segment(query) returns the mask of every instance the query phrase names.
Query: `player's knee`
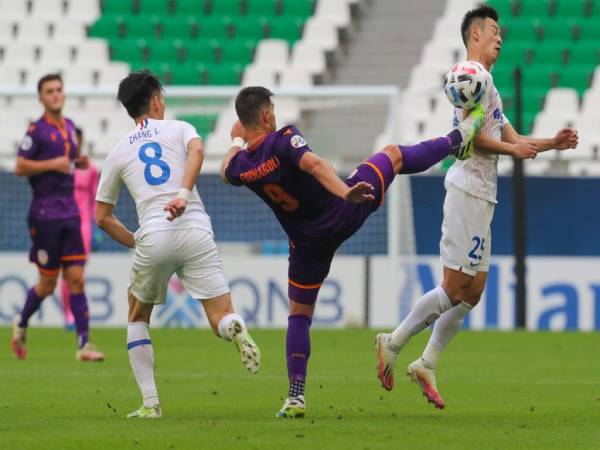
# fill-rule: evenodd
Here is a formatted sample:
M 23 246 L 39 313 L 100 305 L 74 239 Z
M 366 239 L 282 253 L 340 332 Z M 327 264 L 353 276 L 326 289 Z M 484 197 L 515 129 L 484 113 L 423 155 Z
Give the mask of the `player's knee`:
M 85 278 L 83 273 L 70 277 L 67 281 L 67 284 L 69 288 L 69 290 L 73 293 L 79 293 L 83 292 L 85 283 Z
M 469 289 L 469 283 L 464 281 L 459 283 L 457 280 L 447 280 L 445 279 L 442 286 L 452 304 L 457 304 L 463 301 L 467 298 Z
M 46 297 L 52 294 L 56 288 L 57 282 L 57 278 L 45 278 L 40 281 L 36 287 L 37 293 L 42 297 Z
M 390 159 L 392 163 L 395 172 L 399 172 L 402 166 L 402 154 L 398 145 L 391 145 L 387 145 L 380 150 L 380 152 L 386 154 Z

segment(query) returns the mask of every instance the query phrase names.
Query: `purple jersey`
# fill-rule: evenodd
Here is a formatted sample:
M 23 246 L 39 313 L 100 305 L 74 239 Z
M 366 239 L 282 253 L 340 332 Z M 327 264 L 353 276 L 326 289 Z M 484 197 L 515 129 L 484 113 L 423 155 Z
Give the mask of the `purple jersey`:
M 230 183 L 236 185 L 245 185 L 263 199 L 272 210 L 291 240 L 301 239 L 322 238 L 331 232 L 335 211 L 345 202 L 329 192 L 311 175 L 301 170 L 299 164 L 303 154 L 311 151 L 303 137 L 295 127 L 288 126 L 270 134 L 246 151 L 240 151 L 231 160 L 226 170 L 225 174 Z
M 29 182 L 32 188 L 33 196 L 29 214 L 29 219 L 46 220 L 65 219 L 79 217 L 79 212 L 74 197 L 74 178 L 72 173 L 66 174 L 54 171 L 50 171 L 29 177 Z M 76 151 L 76 137 L 74 124 L 66 118 L 57 123 L 45 115 L 30 126 L 19 148 L 18 156 L 31 160 L 38 161 L 47 160 L 62 156 L 67 156 L 74 162 Z

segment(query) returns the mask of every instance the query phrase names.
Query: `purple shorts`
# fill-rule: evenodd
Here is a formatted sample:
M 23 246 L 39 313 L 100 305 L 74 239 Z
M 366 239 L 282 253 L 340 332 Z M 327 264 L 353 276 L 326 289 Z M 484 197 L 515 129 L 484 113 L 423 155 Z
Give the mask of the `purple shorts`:
M 359 165 L 352 175 L 344 181 L 350 187 L 362 181 L 369 183 L 374 187 L 375 201 L 358 204 L 347 202 L 340 202 L 338 210 L 335 215 L 336 220 L 332 225 L 332 233 L 322 239 L 300 242 L 290 242 L 288 297 L 293 301 L 304 304 L 311 304 L 315 303 L 320 288 L 328 274 L 334 254 L 341 244 L 359 230 L 365 221 L 383 202 L 385 193 L 395 176 L 391 161 L 385 153 L 377 153 Z
M 80 221 L 79 217 L 70 219 L 44 220 L 29 219 L 28 221 L 32 243 L 29 257 L 30 261 L 36 264 L 41 274 L 51 276 L 58 275 L 61 266 L 66 267 L 70 265 L 81 265 L 85 264 L 86 258 L 81 234 Z

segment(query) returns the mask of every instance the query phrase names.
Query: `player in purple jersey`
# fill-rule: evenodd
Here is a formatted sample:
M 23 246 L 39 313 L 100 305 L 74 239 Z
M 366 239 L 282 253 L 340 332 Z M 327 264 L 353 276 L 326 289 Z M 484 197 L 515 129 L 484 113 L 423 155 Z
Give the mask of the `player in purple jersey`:
M 236 99 L 236 111 L 239 118 L 232 130 L 232 145 L 222 162 L 221 177 L 227 183 L 246 186 L 259 196 L 272 210 L 289 237 L 290 243 L 288 295 L 290 302 L 286 347 L 288 375 L 290 383 L 288 397 L 276 417 L 303 417 L 305 413 L 304 387 L 310 348 L 309 330 L 319 289 L 327 276 L 335 252 L 343 242 L 355 233 L 369 216 L 382 204 L 386 190 L 397 174 L 406 174 L 424 171 L 451 154 L 463 160 L 470 156 L 473 140 L 483 120 L 483 109 L 479 106 L 473 109 L 467 118 L 448 135 L 412 146 L 389 145 L 359 165 L 353 174 L 345 180 L 340 179 L 330 163 L 314 154 L 298 130 L 290 125 L 276 131 L 274 106 L 270 98 L 273 94 L 265 87 L 248 87 L 241 90 Z
M 62 80 L 59 74 L 48 74 L 38 81 L 39 100 L 44 106 L 44 115 L 29 127 L 19 149 L 16 164 L 16 176 L 27 176 L 32 189 L 33 197 L 28 216 L 28 223 L 32 241 L 29 260 L 37 265 L 39 272 L 39 281 L 28 290 L 25 304 L 20 314 L 13 319 L 12 349 L 19 360 L 26 357 L 26 340 L 28 321 L 39 308 L 42 301 L 54 292 L 61 267 L 70 291 L 70 304 L 74 316 L 78 342 L 76 358 L 81 361 L 101 361 L 105 357 L 88 341 L 89 319 L 87 299 L 84 292 L 84 280 L 83 267 L 86 258 L 80 228 L 79 211 L 75 202 L 73 171 L 75 166 L 85 168 L 89 162 L 87 157 L 78 157 L 74 122 L 61 115 L 65 100 Z

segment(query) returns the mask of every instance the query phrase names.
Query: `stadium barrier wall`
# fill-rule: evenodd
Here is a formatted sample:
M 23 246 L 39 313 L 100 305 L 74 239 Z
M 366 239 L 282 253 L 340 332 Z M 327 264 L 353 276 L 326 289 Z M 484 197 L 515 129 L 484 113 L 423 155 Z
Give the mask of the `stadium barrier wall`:
M 287 257 L 277 256 L 223 256 L 223 262 L 229 279 L 235 307 L 252 327 L 286 327 L 289 307 L 287 298 Z M 364 324 L 365 258 L 356 256 L 345 256 L 334 261 L 329 278 L 322 287 L 317 310 L 313 322 L 314 326 L 336 327 L 359 326 Z M 93 254 L 86 268 L 86 291 L 89 303 L 92 326 L 127 326 L 127 291 L 131 262 L 130 254 L 106 254 Z M 0 325 L 9 325 L 13 315 L 19 312 L 23 305 L 27 288 L 36 281 L 37 273 L 35 266 L 28 262 L 28 253 L 0 253 Z M 153 326 L 166 327 L 209 327 L 201 304 L 188 296 L 176 276 L 170 282 L 167 303 L 155 309 L 152 320 Z M 30 322 L 34 326 L 63 326 L 62 308 L 58 288 L 54 295 L 43 302 L 41 309 Z
M 528 306 L 527 328 L 531 330 L 600 330 L 600 275 L 596 269 L 600 266 L 600 257 L 528 257 Z M 287 326 L 288 307 L 287 294 L 287 258 L 280 256 L 226 256 L 222 257 L 230 281 L 235 305 L 252 327 L 278 328 Z M 369 326 L 376 328 L 393 328 L 408 312 L 415 299 L 441 282 L 441 264 L 437 256 L 423 256 L 401 259 L 396 266 L 388 256 L 371 257 L 370 272 Z M 331 273 L 321 291 L 314 321 L 315 326 L 336 328 L 362 325 L 365 320 L 365 257 L 340 255 L 334 261 Z M 127 313 L 126 295 L 131 259 L 129 254 L 93 254 L 87 268 L 87 292 L 90 304 L 90 314 L 93 326 L 125 326 Z M 487 287 L 481 302 L 469 315 L 464 326 L 470 329 L 514 329 L 514 263 L 512 257 L 500 256 L 492 259 Z M 27 261 L 27 253 L 0 253 L 0 325 L 8 325 L 13 315 L 22 307 L 26 289 L 36 280 L 36 268 Z M 188 297 L 177 279 L 172 279 L 167 304 L 156 308 L 152 325 L 164 327 L 208 327 L 200 304 Z M 58 292 L 44 302 L 40 313 L 36 314 L 31 324 L 45 326 L 62 326 L 63 322 Z

